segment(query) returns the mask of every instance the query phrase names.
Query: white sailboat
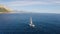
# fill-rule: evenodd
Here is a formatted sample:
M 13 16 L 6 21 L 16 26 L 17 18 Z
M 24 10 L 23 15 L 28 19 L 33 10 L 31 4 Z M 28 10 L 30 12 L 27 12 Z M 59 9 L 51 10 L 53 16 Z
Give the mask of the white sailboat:
M 32 17 L 30 17 L 30 24 L 28 24 L 32 27 L 36 27 L 35 26 L 32 21 Z

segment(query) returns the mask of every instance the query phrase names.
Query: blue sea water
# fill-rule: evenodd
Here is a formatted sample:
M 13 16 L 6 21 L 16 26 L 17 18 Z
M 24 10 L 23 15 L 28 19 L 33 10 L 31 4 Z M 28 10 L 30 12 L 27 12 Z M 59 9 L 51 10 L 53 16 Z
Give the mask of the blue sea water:
M 40 13 L 22 13 L 18 14 L 20 13 L 17 13 L 13 14 L 0 14 L 0 34 L 60 34 L 60 14 L 54 14 Z M 33 23 L 36 25 L 34 28 L 31 28 L 29 25 L 30 21 L 30 15 L 32 18 Z

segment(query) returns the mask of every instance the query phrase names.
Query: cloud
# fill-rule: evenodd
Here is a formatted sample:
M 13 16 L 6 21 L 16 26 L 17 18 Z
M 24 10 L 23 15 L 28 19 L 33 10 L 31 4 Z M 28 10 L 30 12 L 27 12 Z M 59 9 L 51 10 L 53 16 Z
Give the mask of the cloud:
M 40 5 L 44 4 L 42 5 L 47 4 L 49 3 L 38 1 L 13 1 L 11 2 L 0 3 L 0 4 L 4 4 L 10 6 L 23 6 L 32 5 L 36 5 L 39 4 L 37 5 L 42 4 Z
M 23 0 L 25 1 L 20 0 L 16 0 L 16 1 L 4 2 L 0 3 L 1 4 L 3 4 L 11 6 L 22 6 L 33 5 L 49 5 L 53 4 L 51 5 L 55 4 L 59 4 L 60 6 L 60 1 L 58 0 L 44 0 L 46 1 L 42 0 L 34 0 L 36 1 L 32 0 Z
M 16 0 L 16 1 L 4 2 L 0 2 L 0 4 L 3 4 L 9 6 L 23 6 L 34 5 L 58 5 L 56 4 L 60 5 L 60 0 L 44 0 L 46 1 L 40 0 L 23 0 L 25 1 L 20 0 Z
M 34 9 L 31 11 L 38 13 L 60 13 L 60 10 L 56 10 L 50 9 Z

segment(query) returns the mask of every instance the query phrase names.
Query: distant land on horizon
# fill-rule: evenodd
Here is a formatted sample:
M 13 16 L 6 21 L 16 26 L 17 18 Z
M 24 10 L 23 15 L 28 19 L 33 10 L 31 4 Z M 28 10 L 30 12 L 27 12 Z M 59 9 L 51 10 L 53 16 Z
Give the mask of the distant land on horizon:
M 32 13 L 30 12 L 25 11 L 21 10 L 23 11 L 12 10 L 2 5 L 0 5 L 0 13 Z
M 11 10 L 8 8 L 2 5 L 0 5 L 0 13 L 9 13 Z

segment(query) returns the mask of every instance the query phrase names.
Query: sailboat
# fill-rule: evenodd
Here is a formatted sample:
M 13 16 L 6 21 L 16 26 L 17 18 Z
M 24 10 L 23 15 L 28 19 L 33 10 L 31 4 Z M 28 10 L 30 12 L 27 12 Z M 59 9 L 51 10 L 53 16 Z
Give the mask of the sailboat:
M 35 27 L 35 26 L 32 21 L 32 17 L 30 17 L 30 25 L 29 23 L 30 27 Z

